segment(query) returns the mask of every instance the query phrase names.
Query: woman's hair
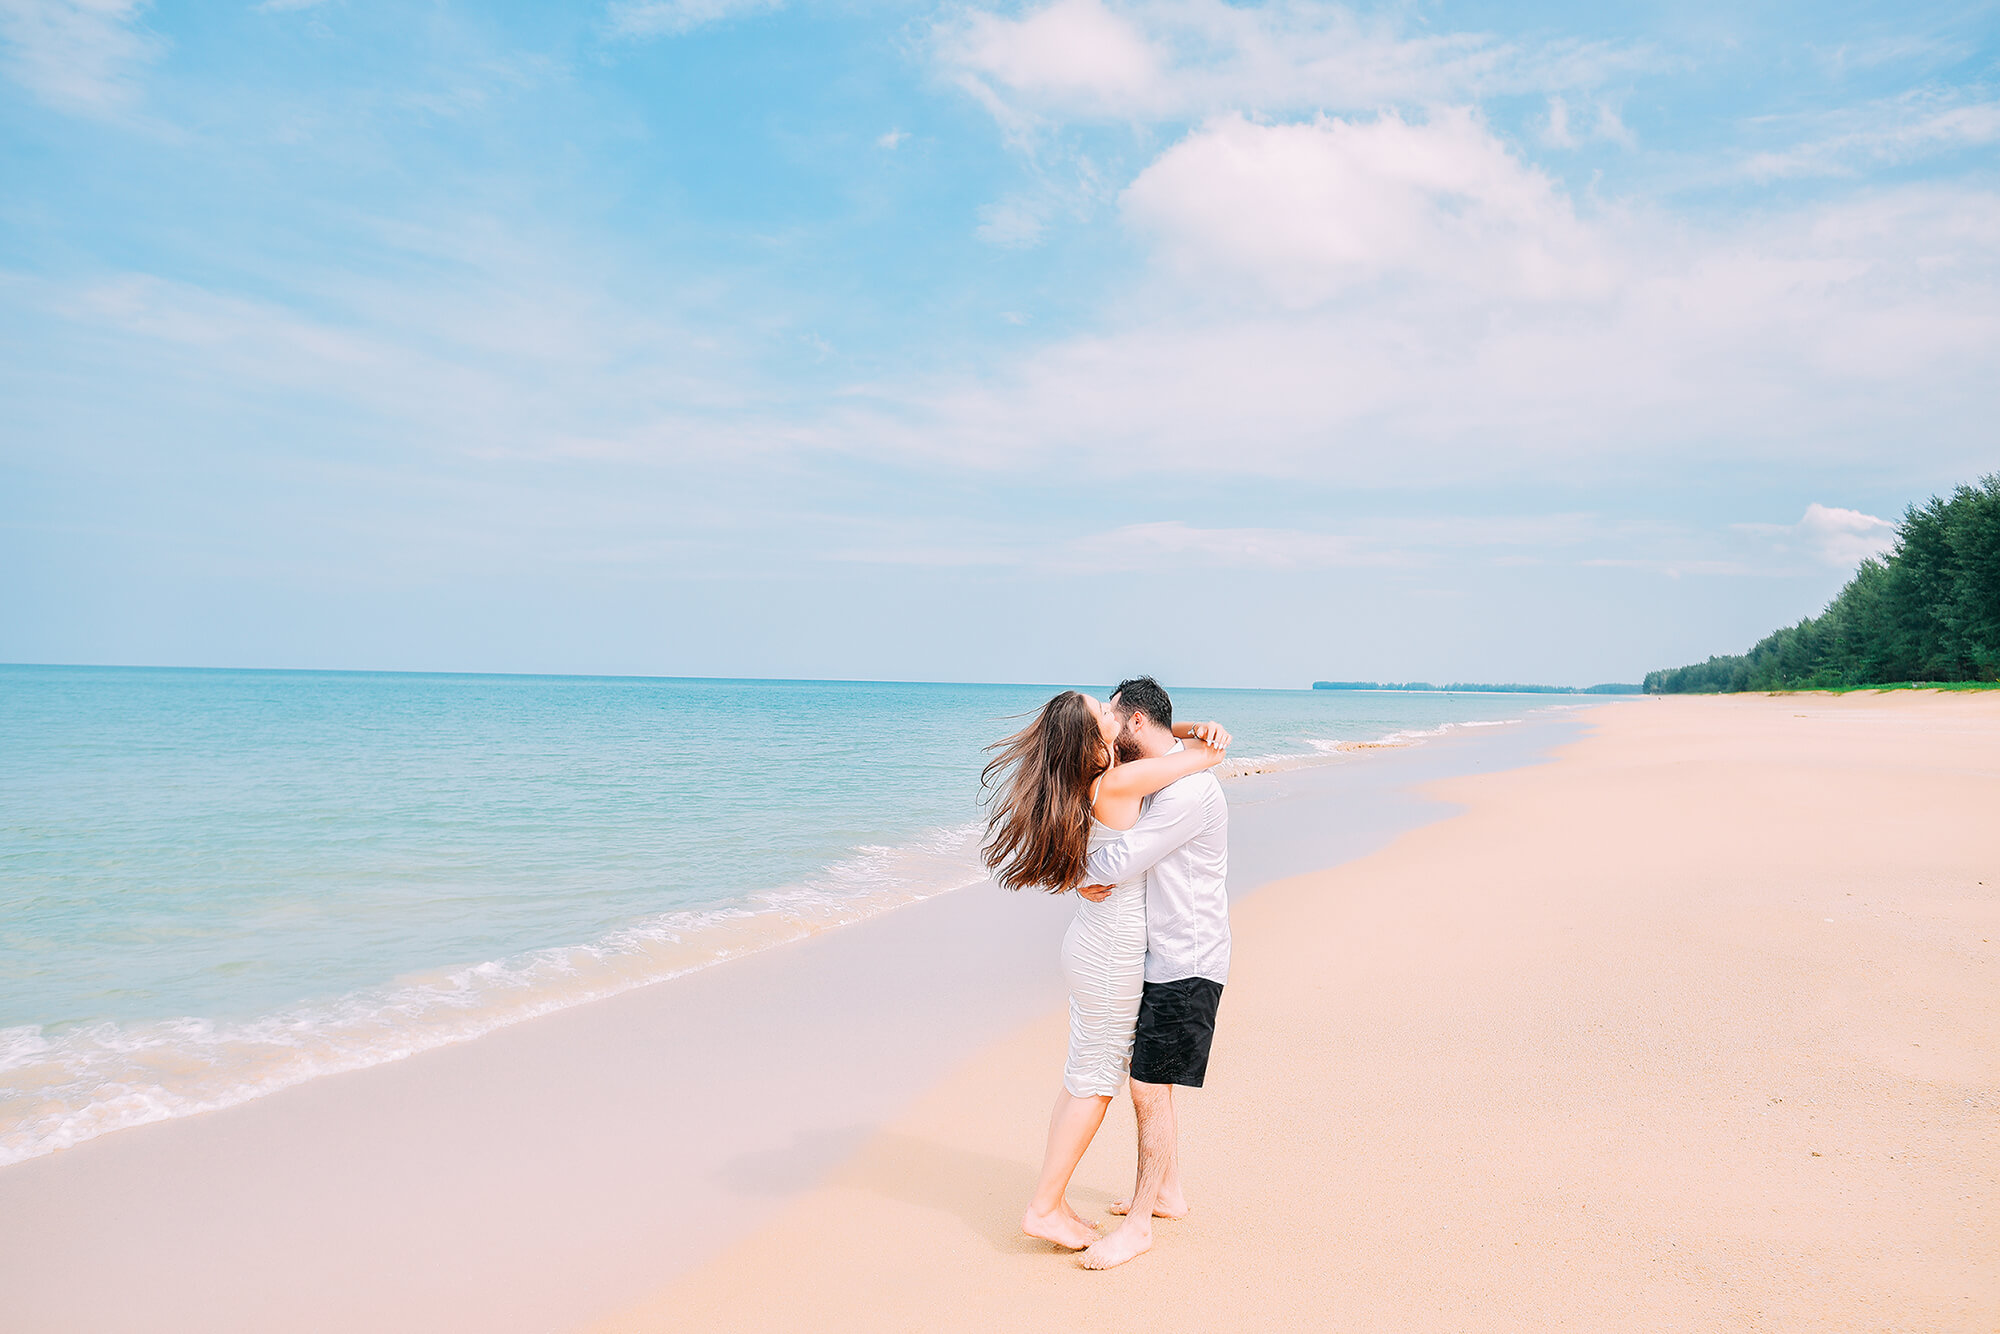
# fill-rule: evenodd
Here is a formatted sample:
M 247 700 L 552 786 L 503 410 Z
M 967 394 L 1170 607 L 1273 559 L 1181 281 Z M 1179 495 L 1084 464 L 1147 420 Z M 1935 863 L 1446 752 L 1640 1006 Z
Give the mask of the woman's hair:
M 994 794 L 982 850 L 984 862 L 1001 885 L 1012 890 L 1032 885 L 1058 894 L 1078 885 L 1084 877 L 1092 783 L 1109 767 L 1110 757 L 1100 729 L 1100 719 L 1083 694 L 1067 690 L 1051 699 L 1027 727 L 987 749 L 997 752 L 981 773 L 981 791 Z

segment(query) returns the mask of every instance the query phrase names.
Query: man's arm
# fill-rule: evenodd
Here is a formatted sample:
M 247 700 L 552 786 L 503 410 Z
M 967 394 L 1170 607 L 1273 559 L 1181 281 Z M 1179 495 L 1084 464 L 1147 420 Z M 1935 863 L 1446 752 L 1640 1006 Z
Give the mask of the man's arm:
M 1202 802 L 1191 792 L 1170 787 L 1155 796 L 1149 809 L 1121 838 L 1103 843 L 1088 855 L 1084 877 L 1087 884 L 1117 885 L 1138 877 L 1200 832 L 1202 821 Z

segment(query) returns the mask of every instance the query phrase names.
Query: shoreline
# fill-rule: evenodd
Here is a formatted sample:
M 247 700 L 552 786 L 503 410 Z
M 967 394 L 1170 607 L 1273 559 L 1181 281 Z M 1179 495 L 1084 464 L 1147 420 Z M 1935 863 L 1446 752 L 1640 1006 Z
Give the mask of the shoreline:
M 1207 1088 L 1180 1099 L 1193 1216 L 1156 1229 L 1155 1252 L 1103 1275 L 1017 1232 L 1064 1037 L 1064 1016 L 1052 1012 L 981 1051 L 749 1238 L 614 1318 L 580 1326 L 604 1334 L 687 1328 L 931 1329 L 988 1329 L 1154 1323 L 1206 1329 L 1629 1330 L 1732 1328 L 1991 1330 L 2000 1314 L 2000 1136 L 2000 826 L 2000 714 L 1986 697 L 1696 697 L 1610 713 L 1550 764 L 1439 782 L 1427 792 L 1462 809 L 1356 861 L 1279 881 L 1235 909 L 1237 956 Z M 1092 1217 L 1130 1184 L 1131 1124 L 1119 1107 L 1085 1160 L 1071 1199 Z
M 978 885 L 987 879 L 974 854 L 977 822 L 929 830 L 894 844 L 861 846 L 791 883 L 753 893 L 746 902 L 676 909 L 626 923 L 584 943 L 539 947 L 489 960 L 421 968 L 359 990 L 304 1000 L 268 1013 L 218 1020 L 186 1015 L 149 1021 L 100 1021 L 49 1036 L 32 1024 L 3 1030 L 5 1082 L 42 1093 L 40 1115 L 0 1128 L 0 1171 L 122 1130 L 239 1106 L 315 1080 L 367 1069 L 483 1037 L 523 1022 L 685 976 Z M 1350 754 L 1419 746 L 1453 734 L 1553 717 L 1580 705 L 1543 705 L 1522 719 L 1461 721 L 1398 731 L 1367 741 L 1314 742 L 1312 751 L 1254 755 L 1226 762 L 1220 775 L 1232 791 L 1246 778 L 1342 763 Z M 114 1097 L 65 1102 L 85 1089 L 117 1089 Z M 31 1093 L 11 1098 L 8 1113 L 38 1101 Z
M 630 1304 L 675 1269 L 695 1264 L 826 1172 L 980 1045 L 998 1039 L 1061 1001 L 1056 948 L 1072 905 L 1048 896 L 985 896 L 975 885 L 663 982 L 555 1012 L 393 1062 L 312 1080 L 226 1109 L 133 1127 L 0 1170 L 0 1283 L 30 1327 L 146 1330 L 300 1328 L 295 1293 L 313 1294 L 316 1329 L 545 1329 Z M 1356 765 L 1329 763 L 1244 778 L 1229 788 L 1238 835 L 1235 892 L 1348 857 L 1449 811 L 1409 789 L 1440 774 L 1535 763 L 1548 744 L 1577 731 L 1580 709 L 1393 750 Z M 146 1274 L 145 1283 L 104 1286 L 89 1277 L 105 1270 Z M 220 1269 L 216 1256 L 245 1254 L 259 1263 Z

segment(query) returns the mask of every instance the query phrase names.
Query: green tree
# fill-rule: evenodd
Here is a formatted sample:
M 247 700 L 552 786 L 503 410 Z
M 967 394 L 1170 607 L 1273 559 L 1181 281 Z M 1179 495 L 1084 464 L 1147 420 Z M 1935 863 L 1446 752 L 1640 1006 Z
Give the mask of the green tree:
M 2000 681 L 2000 473 L 1908 509 L 1898 527 L 1896 545 L 1885 559 L 1865 558 L 1850 581 L 1821 614 L 1770 634 L 1742 655 L 1711 657 L 1708 662 L 1648 673 L 1643 686 L 1650 693 L 1719 692 L 1880 684 L 1908 681 Z

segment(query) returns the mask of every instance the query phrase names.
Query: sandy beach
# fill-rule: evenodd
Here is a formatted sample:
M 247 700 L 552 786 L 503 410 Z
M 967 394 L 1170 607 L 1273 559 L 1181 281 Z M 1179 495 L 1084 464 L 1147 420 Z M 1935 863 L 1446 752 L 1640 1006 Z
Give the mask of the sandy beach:
M 1272 885 L 1236 908 L 1236 959 L 1207 1088 L 1182 1100 L 1183 1149 L 1194 1214 L 1159 1227 L 1154 1251 L 1120 1270 L 1096 1274 L 1014 1228 L 1032 1179 L 1065 1033 L 1057 1010 L 976 1053 L 813 1188 L 777 1208 L 759 1230 L 597 1330 L 822 1329 L 1882 1330 L 1991 1331 L 2000 1317 L 2000 716 L 2000 696 L 1909 693 L 1650 699 L 1593 713 L 1594 732 L 1547 765 L 1448 780 L 1431 791 L 1465 809 L 1354 862 Z M 1073 1202 L 1095 1216 L 1129 1183 L 1133 1133 L 1122 1099 L 1079 1174 Z

